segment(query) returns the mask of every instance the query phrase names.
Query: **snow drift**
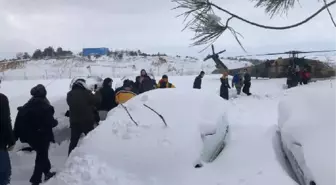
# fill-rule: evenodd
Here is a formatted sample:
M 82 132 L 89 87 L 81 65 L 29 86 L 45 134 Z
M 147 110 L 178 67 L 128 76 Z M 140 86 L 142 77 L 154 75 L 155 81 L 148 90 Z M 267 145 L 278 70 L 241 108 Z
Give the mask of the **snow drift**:
M 285 148 L 293 153 L 295 159 L 303 172 L 302 177 L 297 174 L 299 181 L 302 183 L 308 184 L 312 181 L 319 185 L 335 185 L 335 136 L 335 87 L 333 86 L 334 80 L 332 81 L 326 81 L 302 87 L 298 89 L 294 89 L 279 103 L 279 119 L 278 121 L 283 143 Z
M 47 184 L 66 184 L 70 185 L 81 184 L 97 184 L 101 185 L 106 184 L 177 184 L 195 184 L 200 178 L 205 179 L 207 178 L 195 174 L 195 164 L 199 162 L 204 148 L 201 136 L 210 133 L 223 133 L 223 127 L 219 125 L 228 125 L 225 115 L 228 105 L 226 101 L 214 94 L 209 94 L 198 90 L 158 89 L 143 94 L 136 97 L 124 104 L 136 123 L 132 121 L 123 107 L 119 106 L 110 112 L 107 119 L 103 122 L 83 140 L 82 144 L 74 150 L 67 162 L 64 170 L 55 178 L 49 181 Z M 163 121 L 156 113 L 144 106 L 145 104 L 154 109 L 163 116 L 168 126 L 167 128 Z

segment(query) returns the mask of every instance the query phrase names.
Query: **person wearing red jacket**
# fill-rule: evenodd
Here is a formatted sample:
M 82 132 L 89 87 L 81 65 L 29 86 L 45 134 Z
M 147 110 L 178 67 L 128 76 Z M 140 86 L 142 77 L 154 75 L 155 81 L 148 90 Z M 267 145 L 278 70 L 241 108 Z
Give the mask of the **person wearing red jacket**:
M 304 69 L 302 72 L 302 77 L 301 75 L 302 81 L 303 84 L 308 84 L 309 81 L 311 77 L 309 70 L 308 72 L 307 69 Z

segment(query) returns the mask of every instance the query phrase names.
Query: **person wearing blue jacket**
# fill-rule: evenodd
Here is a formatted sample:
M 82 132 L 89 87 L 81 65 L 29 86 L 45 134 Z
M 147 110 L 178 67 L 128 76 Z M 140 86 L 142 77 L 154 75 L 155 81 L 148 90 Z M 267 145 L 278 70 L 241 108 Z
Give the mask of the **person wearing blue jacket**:
M 242 89 L 243 83 L 243 78 L 241 73 L 239 72 L 235 74 L 232 80 L 232 87 L 235 87 L 237 92 L 237 95 L 240 95 Z

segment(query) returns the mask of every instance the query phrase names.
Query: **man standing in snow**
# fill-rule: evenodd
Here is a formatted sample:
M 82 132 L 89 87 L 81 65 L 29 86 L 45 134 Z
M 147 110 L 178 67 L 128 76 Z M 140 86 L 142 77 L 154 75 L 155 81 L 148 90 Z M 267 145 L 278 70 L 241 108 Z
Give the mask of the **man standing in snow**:
M 14 147 L 15 143 L 15 139 L 13 131 L 11 122 L 10 113 L 9 103 L 8 99 L 4 94 L 0 93 L 0 185 L 6 185 L 10 184 L 11 169 L 11 165 L 9 156 L 8 151 L 12 149 Z
M 302 80 L 301 80 L 303 84 L 308 84 L 308 82 L 310 79 L 310 73 L 309 72 L 305 67 L 302 72 L 302 78 L 301 76 Z
M 140 73 L 140 74 L 141 75 L 136 77 L 135 87 L 139 93 L 141 93 L 154 89 L 156 84 L 155 85 L 155 80 L 151 79 L 148 75 L 146 71 L 147 70 L 142 69 Z
M 95 113 L 96 109 L 96 106 L 98 103 L 96 98 L 88 88 L 84 79 L 78 79 L 72 86 L 71 92 L 68 92 L 66 100 L 69 107 L 70 126 L 71 130 L 71 135 L 69 149 L 68 154 L 70 155 L 71 151 L 76 147 L 79 141 L 81 134 L 83 133 L 86 135 L 95 128 L 93 127 L 97 121 Z
M 133 85 L 134 85 L 133 81 L 127 79 L 123 81 L 123 86 L 117 89 L 116 90 L 116 100 L 115 100 L 117 104 L 122 104 L 126 102 L 137 95 L 133 89 Z
M 195 78 L 193 85 L 193 88 L 196 89 L 201 89 L 202 79 L 204 76 L 205 72 L 203 71 L 201 71 L 199 75 Z
M 47 92 L 45 88 L 41 83 L 31 89 L 31 93 L 32 97 L 26 104 L 18 108 L 19 112 L 15 121 L 15 127 L 14 129 L 16 137 L 23 142 L 28 143 L 36 153 L 35 165 L 33 174 L 30 181 L 33 185 L 39 185 L 42 181 L 42 175 L 44 174 L 46 181 L 52 177 L 57 173 L 51 171 L 51 165 L 48 154 L 49 147 L 51 142 L 55 142 L 54 135 L 52 129 L 59 123 L 54 118 L 54 114 L 55 112 L 53 106 L 51 106 L 47 98 L 46 99 Z
M 237 72 L 239 73 L 235 74 L 232 80 L 232 87 L 235 87 L 237 92 L 237 95 L 240 95 L 242 86 L 243 86 L 243 78 L 241 74 L 241 72 Z
M 231 89 L 231 88 L 228 81 L 228 73 L 225 71 L 220 79 L 221 83 L 220 90 L 220 96 L 225 99 L 228 100 L 229 98 L 229 90 L 227 89 Z
M 247 70 L 248 69 L 244 69 L 244 81 L 243 92 L 249 96 L 251 95 L 250 91 L 251 83 L 251 77 Z
M 105 120 L 107 116 L 107 113 L 115 107 L 117 106 L 117 103 L 115 101 L 115 92 L 113 88 L 112 89 L 112 84 L 113 80 L 110 78 L 105 78 L 103 82 L 103 87 L 97 91 L 98 92 L 94 95 L 100 100 L 100 102 L 97 107 L 99 114 L 100 120 Z
M 168 81 L 168 77 L 167 75 L 163 75 L 162 78 L 157 85 L 157 88 L 175 88 L 175 86 L 171 83 Z

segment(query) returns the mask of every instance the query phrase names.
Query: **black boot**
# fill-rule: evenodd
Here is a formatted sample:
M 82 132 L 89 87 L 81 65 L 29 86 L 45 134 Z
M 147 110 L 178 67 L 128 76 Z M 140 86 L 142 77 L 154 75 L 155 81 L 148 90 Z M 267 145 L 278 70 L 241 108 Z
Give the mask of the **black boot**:
M 48 180 L 56 175 L 56 172 L 50 172 L 46 174 L 45 175 L 45 181 L 49 181 Z

